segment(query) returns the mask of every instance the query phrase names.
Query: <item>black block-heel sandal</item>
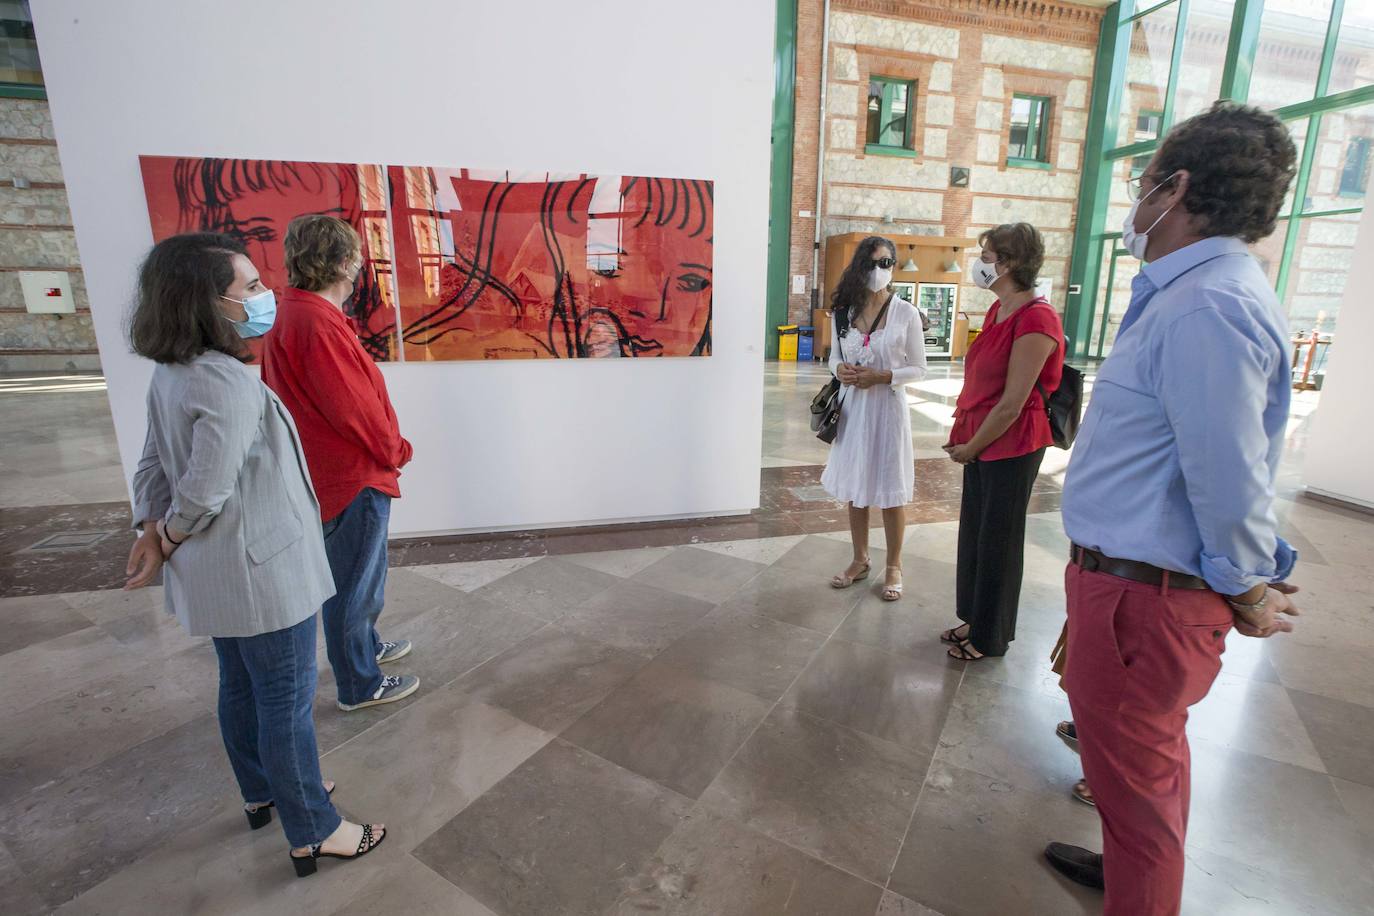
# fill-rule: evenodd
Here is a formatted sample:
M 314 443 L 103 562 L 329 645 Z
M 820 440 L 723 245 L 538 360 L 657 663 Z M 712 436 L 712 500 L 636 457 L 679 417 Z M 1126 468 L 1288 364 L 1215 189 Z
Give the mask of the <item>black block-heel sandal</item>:
M 274 806 L 274 802 L 270 801 L 251 808 L 245 805 L 244 812 L 251 830 L 257 830 L 269 825 L 272 819 L 271 810 Z M 326 788 L 327 796 L 332 796 L 337 784 Z
M 356 851 L 351 855 L 332 853 L 325 853 L 321 851 L 322 844 L 316 844 L 309 847 L 309 856 L 298 856 L 293 852 L 289 853 L 297 877 L 308 877 L 316 872 L 318 859 L 327 857 L 350 861 L 358 859 L 379 847 L 387 834 L 384 830 L 380 838 L 373 840 L 373 824 L 362 824 L 362 835 Z

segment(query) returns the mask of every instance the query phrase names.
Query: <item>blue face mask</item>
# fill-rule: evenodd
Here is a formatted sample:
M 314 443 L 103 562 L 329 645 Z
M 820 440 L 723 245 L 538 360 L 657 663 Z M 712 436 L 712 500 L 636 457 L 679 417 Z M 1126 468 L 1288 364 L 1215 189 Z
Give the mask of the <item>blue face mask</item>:
M 230 301 L 239 303 L 245 308 L 246 320 L 241 321 L 229 319 L 241 337 L 250 338 L 262 336 L 273 326 L 276 314 L 275 291 L 268 289 L 263 292 L 241 300 L 225 296 L 220 297 Z

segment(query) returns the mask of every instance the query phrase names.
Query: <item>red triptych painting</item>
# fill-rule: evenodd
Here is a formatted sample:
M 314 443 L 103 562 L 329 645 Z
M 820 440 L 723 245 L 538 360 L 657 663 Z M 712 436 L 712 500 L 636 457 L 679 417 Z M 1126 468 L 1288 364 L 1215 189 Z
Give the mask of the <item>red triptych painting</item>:
M 200 158 L 140 157 L 154 240 L 187 231 L 219 231 L 242 239 L 266 284 L 281 289 L 287 284 L 281 242 L 291 218 L 322 212 L 349 221 L 361 235 L 366 265 L 358 291 L 346 306 L 369 353 L 377 360 L 447 360 L 710 355 L 712 314 L 713 187 L 709 180 L 494 171 L 407 166 Z

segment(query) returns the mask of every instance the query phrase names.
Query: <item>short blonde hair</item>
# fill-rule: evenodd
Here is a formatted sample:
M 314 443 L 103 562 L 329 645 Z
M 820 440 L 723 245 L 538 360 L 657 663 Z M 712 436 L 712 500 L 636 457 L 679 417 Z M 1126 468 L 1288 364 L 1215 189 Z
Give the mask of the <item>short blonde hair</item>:
M 288 272 L 288 284 L 292 287 L 317 293 L 340 280 L 340 264 L 360 254 L 360 238 L 350 224 L 333 216 L 315 214 L 297 217 L 289 224 L 284 241 L 285 259 Z

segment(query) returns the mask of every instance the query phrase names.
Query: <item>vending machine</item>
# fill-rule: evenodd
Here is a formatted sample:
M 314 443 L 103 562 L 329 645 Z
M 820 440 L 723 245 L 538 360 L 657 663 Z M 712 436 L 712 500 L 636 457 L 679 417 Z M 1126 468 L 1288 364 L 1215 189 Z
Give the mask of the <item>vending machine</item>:
M 930 325 L 925 334 L 926 355 L 934 357 L 951 357 L 951 344 L 957 310 L 958 283 L 930 283 L 924 282 L 917 284 L 916 299 L 912 300 L 927 317 Z

